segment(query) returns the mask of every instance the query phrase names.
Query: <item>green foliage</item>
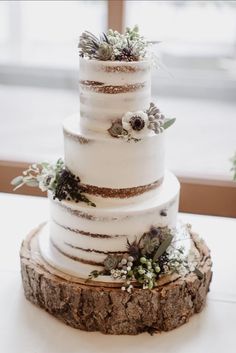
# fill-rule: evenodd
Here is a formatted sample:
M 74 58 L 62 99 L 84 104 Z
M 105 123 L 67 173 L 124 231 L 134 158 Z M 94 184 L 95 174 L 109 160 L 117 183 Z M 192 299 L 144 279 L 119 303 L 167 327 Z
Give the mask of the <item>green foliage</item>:
M 168 128 L 175 123 L 176 119 L 174 118 L 170 119 L 166 119 L 163 125 L 163 128 L 166 129 Z
M 203 275 L 202 272 L 194 265 L 194 261 L 191 262 L 191 269 L 188 258 L 184 254 L 184 247 L 175 247 L 173 241 L 175 233 L 169 227 L 151 227 L 149 232 L 144 233 L 139 242 L 136 239 L 133 243 L 127 242 L 127 253 L 120 255 L 109 254 L 104 262 L 104 270 L 99 274 L 109 275 L 115 279 L 121 279 L 124 281 L 121 289 L 130 293 L 133 287 L 132 282 L 135 281 L 144 289 L 151 289 L 156 286 L 156 281 L 162 276 L 176 273 L 180 275 L 184 275 L 188 272 L 194 272 L 201 279 Z
M 38 164 L 34 164 L 30 165 L 28 169 L 24 171 L 22 176 L 18 176 L 11 181 L 11 184 L 15 187 L 14 190 L 15 190 L 24 185 L 32 187 L 39 187 L 43 192 L 48 191 L 52 191 L 54 199 L 63 200 L 72 200 L 76 202 L 84 202 L 94 207 L 97 206 L 87 198 L 83 193 L 81 189 L 80 183 L 80 179 L 74 175 L 66 168 L 62 159 L 58 159 L 56 163 L 49 163 L 45 162 Z
M 236 182 L 236 151 L 234 155 L 231 159 L 232 165 L 231 171 L 233 172 L 233 180 L 235 180 Z

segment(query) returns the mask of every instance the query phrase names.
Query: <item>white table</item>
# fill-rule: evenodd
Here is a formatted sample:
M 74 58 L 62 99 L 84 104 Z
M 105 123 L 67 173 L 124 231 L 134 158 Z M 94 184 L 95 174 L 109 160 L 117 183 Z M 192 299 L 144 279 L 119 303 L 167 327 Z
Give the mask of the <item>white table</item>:
M 192 223 L 194 230 L 198 231 L 207 242 L 212 251 L 214 276 L 206 307 L 203 312 L 192 317 L 189 323 L 173 331 L 152 336 L 145 333 L 137 336 L 106 336 L 99 333 L 90 333 L 81 331 L 68 327 L 45 312 L 33 305 L 25 299 L 21 283 L 19 260 L 18 255 L 21 241 L 28 232 L 37 225 L 48 218 L 48 206 L 45 198 L 4 194 L 0 194 L 0 215 L 1 235 L 0 258 L 0 353 L 70 353 L 83 352 L 88 353 L 92 352 L 113 353 L 147 353 L 151 352 L 160 353 L 201 353 L 206 351 L 210 353 L 230 353 L 236 352 L 236 219 L 184 214 L 180 214 L 180 218 L 187 222 Z

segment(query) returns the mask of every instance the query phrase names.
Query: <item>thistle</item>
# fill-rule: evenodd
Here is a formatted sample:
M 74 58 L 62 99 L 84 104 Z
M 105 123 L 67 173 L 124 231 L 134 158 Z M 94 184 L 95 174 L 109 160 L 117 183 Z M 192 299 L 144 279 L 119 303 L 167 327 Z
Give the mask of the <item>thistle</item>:
M 140 254 L 140 248 L 138 243 L 136 239 L 134 242 L 130 243 L 128 239 L 127 240 L 127 248 L 128 254 L 134 258 L 134 260 L 137 260 L 139 258 Z
M 100 40 L 94 35 L 90 32 L 88 31 L 84 31 L 80 37 L 80 38 L 78 46 L 80 49 L 80 54 L 83 58 L 85 56 L 92 57 L 94 56 L 99 48 L 100 44 Z

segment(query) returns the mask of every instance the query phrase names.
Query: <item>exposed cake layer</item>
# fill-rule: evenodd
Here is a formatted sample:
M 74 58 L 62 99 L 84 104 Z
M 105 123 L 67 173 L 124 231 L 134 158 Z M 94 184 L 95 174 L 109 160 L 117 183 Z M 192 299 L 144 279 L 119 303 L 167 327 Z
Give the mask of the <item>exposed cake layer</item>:
M 89 60 L 81 58 L 80 61 L 80 104 L 81 126 L 84 130 L 105 131 L 110 127 L 112 121 L 122 117 L 122 115 L 129 111 L 144 110 L 148 108 L 150 102 L 151 94 L 150 65 L 150 61 L 128 62 L 117 62 L 107 61 Z
M 85 184 L 86 192 L 104 197 L 111 197 L 126 198 L 132 196 L 144 194 L 146 192 L 158 188 L 161 184 L 164 173 L 164 142 L 165 132 L 157 135 L 152 131 L 140 141 L 136 142 L 132 141 L 128 142 L 124 139 L 111 137 L 108 132 L 101 133 L 93 132 L 88 133 L 81 132 L 79 124 L 79 117 L 75 115 L 68 118 L 64 121 L 64 153 L 66 165 L 72 173 L 80 177 L 82 184 Z
M 105 206 L 104 199 L 96 208 L 90 207 L 83 203 L 77 203 L 66 201 L 59 202 L 50 198 L 51 209 L 50 230 L 50 251 L 52 255 L 51 262 L 55 262 L 54 266 L 62 268 L 63 265 L 65 271 L 73 270 L 76 275 L 80 277 L 87 277 L 92 270 L 100 269 L 107 254 L 112 253 L 121 253 L 126 251 L 127 241 L 131 242 L 139 238 L 153 226 L 175 226 L 178 209 L 179 193 L 179 182 L 173 174 L 168 172 L 159 193 L 158 197 L 154 197 L 148 201 L 130 205 Z

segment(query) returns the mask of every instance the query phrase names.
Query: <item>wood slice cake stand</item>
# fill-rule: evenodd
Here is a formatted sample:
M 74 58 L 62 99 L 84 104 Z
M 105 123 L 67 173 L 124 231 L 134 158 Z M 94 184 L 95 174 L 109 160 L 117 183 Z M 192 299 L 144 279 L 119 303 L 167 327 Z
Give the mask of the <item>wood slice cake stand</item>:
M 200 241 L 196 233 L 191 233 L 194 244 L 200 254 L 200 260 L 198 267 L 203 275 L 202 279 L 192 272 L 183 277 L 175 275 L 164 277 L 158 281 L 157 287 L 151 290 L 134 288 L 131 294 L 116 287 L 112 287 L 107 283 L 86 283 L 76 277 L 72 277 L 50 266 L 42 257 L 39 252 L 37 238 L 44 224 L 30 233 L 23 242 L 20 251 L 22 280 L 25 294 L 27 299 L 45 310 L 68 325 L 86 331 L 99 331 L 106 334 L 126 334 L 133 335 L 146 331 L 150 333 L 171 330 L 187 322 L 192 315 L 201 311 L 204 306 L 212 276 L 212 263 L 209 250 L 204 242 Z

